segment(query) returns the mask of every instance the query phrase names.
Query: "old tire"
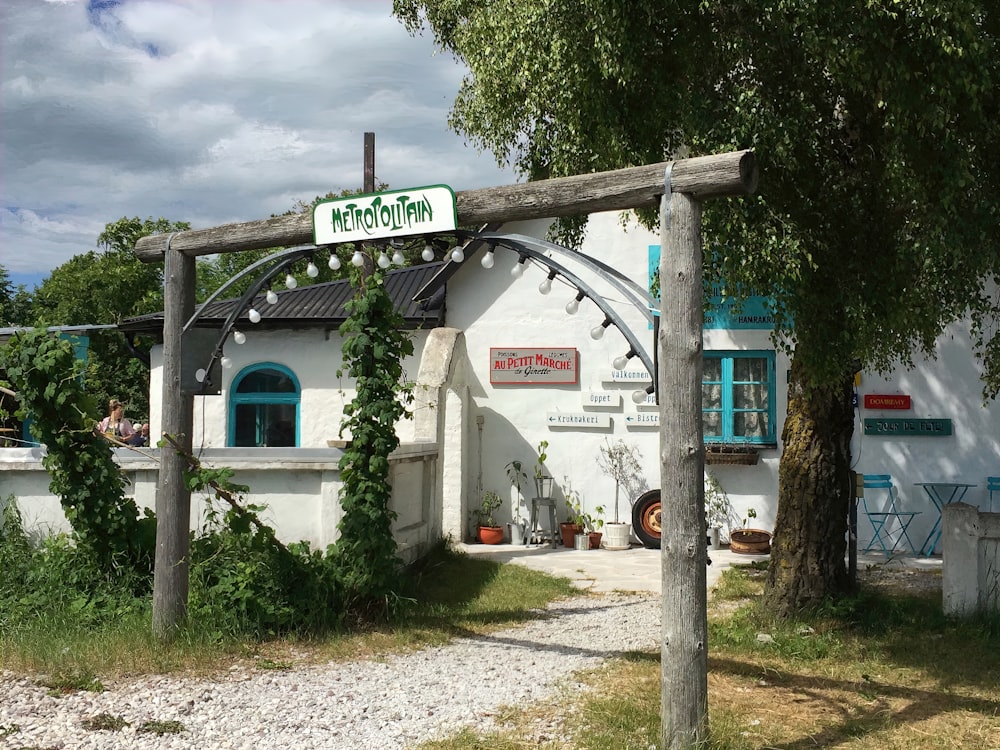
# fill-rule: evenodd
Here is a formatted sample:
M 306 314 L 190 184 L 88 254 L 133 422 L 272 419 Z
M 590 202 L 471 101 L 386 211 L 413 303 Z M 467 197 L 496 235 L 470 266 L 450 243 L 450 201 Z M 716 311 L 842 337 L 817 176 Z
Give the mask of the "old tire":
M 646 492 L 639 496 L 633 505 L 632 513 L 633 529 L 636 536 L 646 548 L 655 549 L 660 548 L 661 540 L 661 510 L 660 489 L 654 489 Z

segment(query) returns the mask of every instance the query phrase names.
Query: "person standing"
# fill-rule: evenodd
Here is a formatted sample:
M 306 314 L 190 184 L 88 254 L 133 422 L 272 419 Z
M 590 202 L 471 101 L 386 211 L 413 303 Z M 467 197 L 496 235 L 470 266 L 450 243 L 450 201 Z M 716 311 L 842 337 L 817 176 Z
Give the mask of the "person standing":
M 126 441 L 134 435 L 136 431 L 131 423 L 124 415 L 124 405 L 117 399 L 110 399 L 109 404 L 109 415 L 98 424 L 98 430 L 110 439 L 121 442 Z

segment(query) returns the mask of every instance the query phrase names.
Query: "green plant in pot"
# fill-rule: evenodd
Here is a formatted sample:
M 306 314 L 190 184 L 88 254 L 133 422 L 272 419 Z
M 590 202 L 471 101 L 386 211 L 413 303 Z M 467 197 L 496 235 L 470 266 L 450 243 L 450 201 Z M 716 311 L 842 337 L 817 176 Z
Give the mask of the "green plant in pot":
M 732 530 L 730 534 L 730 548 L 733 552 L 745 554 L 768 554 L 770 550 L 771 533 L 765 530 L 748 527 L 749 520 L 757 517 L 756 509 L 749 507 L 746 512 L 742 528 Z
M 733 509 L 726 492 L 715 476 L 706 472 L 704 476 L 704 503 L 707 527 L 711 546 L 715 549 L 721 548 L 721 535 L 723 527 L 728 527 L 733 513 Z
M 513 460 L 505 466 L 507 475 L 512 487 L 516 488 L 516 495 L 512 501 L 512 520 L 510 524 L 511 534 L 511 544 L 518 545 L 526 544 L 530 541 L 526 532 L 526 522 L 521 516 L 521 503 L 525 500 L 522 488 L 527 486 L 528 478 L 521 461 Z
M 567 489 L 565 499 L 568 515 L 567 523 L 563 526 L 570 526 L 563 533 L 565 546 L 573 546 L 578 549 L 595 549 L 600 547 L 600 540 L 603 533 L 599 530 L 604 526 L 603 515 L 605 511 L 604 506 L 596 506 L 592 514 L 584 509 L 579 493 L 571 489 Z M 573 540 L 570 544 L 566 537 L 571 528 Z M 565 486 L 569 487 L 568 480 Z M 582 541 L 580 537 L 586 538 Z
M 551 496 L 552 486 L 552 477 L 547 474 L 547 470 L 545 463 L 548 457 L 547 450 L 549 444 L 547 440 L 543 440 L 539 442 L 536 451 L 536 460 L 534 470 L 534 479 L 536 487 L 536 497 L 543 498 L 547 498 Z
M 503 527 L 497 524 L 494 512 L 502 506 L 502 499 L 498 493 L 487 490 L 482 493 L 480 506 L 471 511 L 477 527 L 477 538 L 481 543 L 490 544 L 497 544 L 503 541 Z
M 637 448 L 620 439 L 614 442 L 606 439 L 601 447 L 597 463 L 602 472 L 615 481 L 614 520 L 607 525 L 607 529 L 605 547 L 609 549 L 625 549 L 629 548 L 630 524 L 619 522 L 619 500 L 622 487 L 633 487 L 640 484 L 641 476 L 640 454 Z

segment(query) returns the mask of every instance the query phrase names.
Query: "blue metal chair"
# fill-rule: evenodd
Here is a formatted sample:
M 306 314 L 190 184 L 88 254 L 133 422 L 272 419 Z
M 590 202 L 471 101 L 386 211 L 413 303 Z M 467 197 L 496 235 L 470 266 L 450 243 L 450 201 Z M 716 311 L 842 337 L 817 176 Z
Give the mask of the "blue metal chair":
M 1000 494 L 1000 476 L 987 477 L 987 490 L 989 494 L 989 512 L 993 512 L 993 506 L 994 494 Z
M 890 475 L 889 474 L 864 475 L 863 512 L 873 527 L 873 537 L 864 551 L 869 551 L 878 546 L 888 558 L 893 554 L 901 541 L 905 541 L 913 554 L 917 551 L 907 532 L 908 527 L 919 512 L 910 512 L 900 511 L 897 507 L 897 494 Z

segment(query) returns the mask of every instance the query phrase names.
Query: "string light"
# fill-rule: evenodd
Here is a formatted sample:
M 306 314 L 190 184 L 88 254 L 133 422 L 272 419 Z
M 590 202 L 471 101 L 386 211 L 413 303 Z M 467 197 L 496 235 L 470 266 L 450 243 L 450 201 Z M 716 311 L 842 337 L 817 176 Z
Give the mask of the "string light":
M 204 368 L 200 368 L 195 371 L 195 378 L 197 382 L 204 382 L 206 378 L 207 374 L 206 370 Z
M 451 257 L 454 262 L 459 263 L 463 262 L 465 259 L 464 246 L 456 246 L 451 253 Z
M 637 354 L 631 348 L 627 354 L 617 357 L 613 362 L 614 368 L 618 370 L 624 370 L 627 366 L 629 360 Z
M 495 263 L 494 252 L 493 247 L 490 247 L 486 253 L 483 256 L 481 260 L 481 266 L 485 269 L 492 269 Z
M 523 255 L 519 257 L 518 261 L 510 271 L 512 277 L 517 278 L 521 278 L 524 272 L 527 257 Z
M 331 253 L 328 263 L 329 268 L 334 271 L 340 270 L 341 266 L 341 262 L 339 258 L 335 253 Z
M 394 252 L 391 260 L 394 265 L 399 266 L 403 266 L 405 263 L 405 258 L 401 250 L 398 247 Z
M 576 297 L 566 304 L 565 309 L 566 313 L 572 315 L 578 311 L 580 301 L 585 298 L 586 294 L 582 291 L 578 291 Z
M 316 278 L 319 274 L 319 270 L 312 260 L 309 261 L 306 271 L 307 275 L 311 278 Z
M 364 265 L 364 258 L 362 254 L 359 250 L 355 250 L 352 256 L 351 261 L 352 264 L 357 267 L 360 267 Z
M 290 273 L 286 275 L 285 284 L 288 289 L 295 289 L 298 285 L 297 279 Z
M 232 368 L 233 363 L 231 359 L 227 356 L 223 356 L 220 361 L 222 368 L 227 370 Z
M 391 262 L 388 256 L 384 250 L 381 250 L 377 263 L 380 268 L 384 269 L 390 266 Z
M 278 302 L 278 296 L 272 289 L 268 289 L 266 296 L 266 300 L 269 304 L 273 305 Z
M 236 344 L 241 345 L 245 343 L 246 337 L 244 333 L 238 330 L 233 330 L 233 339 Z
M 556 275 L 556 271 L 550 271 L 546 278 L 539 284 L 538 289 L 541 294 L 546 295 L 552 290 L 552 281 Z
M 427 243 L 424 248 L 421 254 L 422 259 L 426 262 L 429 262 L 434 260 L 435 255 L 433 246 L 429 243 Z
M 255 324 L 260 322 L 261 318 L 261 314 L 255 309 L 251 308 L 248 313 L 248 317 L 251 323 Z
M 647 397 L 651 391 L 652 387 L 651 385 L 649 390 L 637 390 L 632 393 L 632 401 L 637 405 L 644 403 L 646 401 Z
M 590 330 L 590 335 L 593 340 L 600 340 L 603 336 L 608 326 L 610 326 L 612 322 L 610 318 L 606 317 L 600 325 Z

